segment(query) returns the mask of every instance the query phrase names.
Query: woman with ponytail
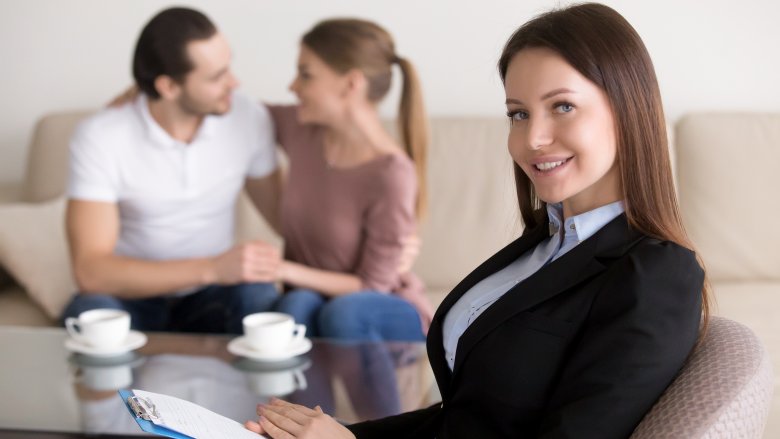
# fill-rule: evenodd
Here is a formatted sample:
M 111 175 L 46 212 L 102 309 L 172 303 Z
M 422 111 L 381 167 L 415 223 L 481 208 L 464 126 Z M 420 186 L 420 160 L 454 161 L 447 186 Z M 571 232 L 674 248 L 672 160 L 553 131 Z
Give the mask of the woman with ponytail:
M 419 82 L 412 63 L 397 55 L 391 35 L 373 22 L 355 19 L 334 19 L 321 22 L 304 35 L 301 41 L 297 75 L 290 87 L 300 102 L 295 106 L 268 106 L 274 121 L 277 140 L 288 155 L 290 167 L 281 200 L 281 232 L 285 240 L 285 254 L 277 275 L 287 290 L 275 308 L 294 316 L 297 322 L 307 324 L 309 335 L 350 340 L 422 340 L 434 312 L 424 295 L 422 283 L 407 268 L 399 270 L 404 250 L 404 239 L 416 234 L 416 222 L 425 210 L 425 154 L 428 141 L 428 130 Z M 377 106 L 390 90 L 393 65 L 400 67 L 403 84 L 398 119 L 401 145 L 383 127 Z

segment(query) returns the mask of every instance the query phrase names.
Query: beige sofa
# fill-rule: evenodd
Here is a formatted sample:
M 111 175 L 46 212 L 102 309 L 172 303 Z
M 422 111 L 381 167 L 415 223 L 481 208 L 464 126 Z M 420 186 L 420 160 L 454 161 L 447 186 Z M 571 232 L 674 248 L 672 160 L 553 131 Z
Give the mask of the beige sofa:
M 421 228 L 423 248 L 414 269 L 425 281 L 436 305 L 448 290 L 479 262 L 511 239 L 519 229 L 515 212 L 510 159 L 504 149 L 507 125 L 503 119 L 434 119 L 432 129 L 433 144 L 429 152 L 430 188 L 430 211 Z M 45 116 L 37 124 L 30 144 L 26 177 L 21 187 L 7 187 L 0 191 L 4 204 L 0 204 L 0 267 L 5 263 L 6 271 L 17 274 L 17 284 L 0 288 L 0 324 L 47 325 L 55 324 L 51 317 L 56 314 L 74 287 L 69 272 L 62 222 L 63 205 L 62 196 L 67 180 L 68 140 L 77 122 L 90 112 L 69 112 Z M 238 205 L 237 239 L 242 240 L 259 237 L 278 243 L 278 239 L 243 196 Z M 13 240 L 13 249 L 2 243 Z
M 780 162 L 780 115 L 754 114 L 689 114 L 674 126 L 674 158 L 681 205 L 686 224 L 705 261 L 718 301 L 717 313 L 746 324 L 765 342 L 775 365 L 775 376 L 780 375 L 780 319 L 774 317 L 776 306 L 780 305 L 780 229 L 775 223 L 780 211 L 780 197 L 773 193 L 780 185 L 780 173 L 775 168 Z M 428 285 L 431 298 L 438 304 L 445 293 L 480 261 L 517 235 L 520 230 L 506 141 L 507 123 L 499 118 L 437 118 L 432 121 L 432 143 L 429 162 L 430 212 L 421 230 L 423 246 L 415 268 Z M 55 325 L 51 316 L 73 288 L 69 274 L 62 225 L 63 202 L 61 198 L 67 174 L 67 141 L 77 121 L 88 113 L 71 112 L 46 116 L 37 124 L 30 146 L 26 179 L 21 186 L 0 188 L 0 263 L 17 278 L 15 283 L 0 273 L 0 325 Z M 239 205 L 237 238 L 261 237 L 279 242 L 243 198 Z M 765 437 L 780 437 L 780 392 L 776 392 L 775 400 Z

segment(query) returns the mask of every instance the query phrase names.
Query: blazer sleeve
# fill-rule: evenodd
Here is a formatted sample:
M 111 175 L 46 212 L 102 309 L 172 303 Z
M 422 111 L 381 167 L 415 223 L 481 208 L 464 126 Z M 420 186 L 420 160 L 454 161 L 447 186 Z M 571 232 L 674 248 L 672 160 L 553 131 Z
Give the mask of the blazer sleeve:
M 701 296 L 704 274 L 692 251 L 670 242 L 647 240 L 613 263 L 602 288 L 595 299 L 586 322 L 566 360 L 562 373 L 554 388 L 538 434 L 539 438 L 627 438 L 678 373 L 697 340 L 701 313 Z
M 429 407 L 384 418 L 352 424 L 346 427 L 359 439 L 398 439 L 396 438 L 420 439 L 424 438 L 429 439 L 434 437 L 436 433 L 438 425 L 437 418 L 441 411 L 441 404 L 437 403 Z

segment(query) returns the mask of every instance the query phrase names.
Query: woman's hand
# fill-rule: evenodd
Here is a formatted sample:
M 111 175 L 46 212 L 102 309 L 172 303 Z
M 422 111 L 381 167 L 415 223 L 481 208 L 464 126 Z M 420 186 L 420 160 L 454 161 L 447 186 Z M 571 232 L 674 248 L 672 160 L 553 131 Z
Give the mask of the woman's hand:
M 223 253 L 211 259 L 205 278 L 207 284 L 214 283 L 222 285 L 228 285 L 249 282 L 275 282 L 280 279 L 280 271 L 283 261 L 279 250 L 272 245 L 259 240 L 255 240 L 236 245 Z
M 397 268 L 397 274 L 403 274 L 408 273 L 411 269 L 416 260 L 420 250 L 421 244 L 420 238 L 415 234 L 403 238 L 401 242 L 403 246 L 403 248 Z
M 257 413 L 260 417 L 258 422 L 249 421 L 245 423 L 245 427 L 254 432 L 267 435 L 275 439 L 304 439 L 308 438 L 329 439 L 356 439 L 351 432 L 328 415 L 318 406 L 313 409 L 274 398 L 268 405 L 258 405 Z
M 109 107 L 119 107 L 125 104 L 133 101 L 137 98 L 140 93 L 140 89 L 136 85 L 132 85 L 125 90 L 119 95 L 113 98 L 107 105 Z

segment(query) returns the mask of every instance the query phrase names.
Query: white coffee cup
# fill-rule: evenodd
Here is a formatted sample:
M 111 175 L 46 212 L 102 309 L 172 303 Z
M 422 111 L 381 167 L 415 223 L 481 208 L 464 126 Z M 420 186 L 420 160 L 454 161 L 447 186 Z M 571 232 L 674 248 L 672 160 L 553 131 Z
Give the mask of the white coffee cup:
M 127 339 L 130 329 L 130 315 L 126 311 L 113 309 L 95 309 L 83 312 L 76 318 L 70 317 L 65 320 L 65 325 L 69 334 L 80 343 L 101 349 L 106 349 L 118 347 Z
M 129 386 L 132 382 L 132 368 L 130 364 L 120 364 L 120 365 L 97 367 L 81 366 L 80 371 L 80 375 L 77 379 L 86 387 L 90 389 L 100 391 L 121 389 Z
M 307 388 L 307 381 L 301 369 L 293 369 L 291 370 L 265 371 L 246 372 L 250 389 L 256 394 L 262 396 L 282 396 L 290 394 L 297 390 L 303 390 Z
M 293 317 L 289 314 L 274 312 L 262 312 L 248 315 L 242 319 L 246 343 L 250 348 L 258 351 L 269 352 L 278 352 L 284 350 L 294 343 L 299 342 L 304 338 L 306 331 L 305 325 L 301 324 L 295 324 Z

